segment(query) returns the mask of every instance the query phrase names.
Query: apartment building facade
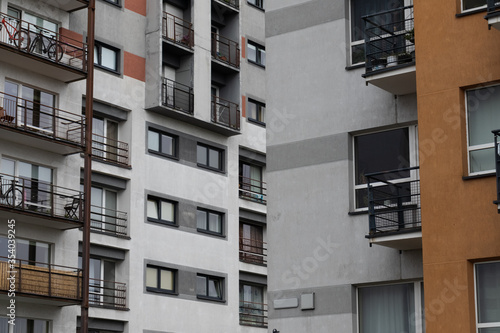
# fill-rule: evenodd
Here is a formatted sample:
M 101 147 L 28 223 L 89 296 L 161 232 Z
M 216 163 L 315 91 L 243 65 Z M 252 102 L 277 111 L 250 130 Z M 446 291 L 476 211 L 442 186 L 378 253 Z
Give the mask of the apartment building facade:
M 267 327 L 266 126 L 264 5 L 262 1 L 95 0 L 94 87 L 93 93 L 91 199 L 90 205 L 89 332 L 214 332 L 218 331 L 263 332 Z M 11 236 L 15 228 L 16 326 L 9 325 L 8 311 L 0 314 L 0 332 L 78 332 L 81 326 L 80 309 L 82 294 L 83 161 L 87 66 L 87 0 L 59 1 L 1 0 L 2 23 L 0 46 L 0 112 L 2 195 L 0 201 L 2 274 L 6 278 Z M 8 283 L 1 282 L 1 307 L 6 309 L 10 301 Z

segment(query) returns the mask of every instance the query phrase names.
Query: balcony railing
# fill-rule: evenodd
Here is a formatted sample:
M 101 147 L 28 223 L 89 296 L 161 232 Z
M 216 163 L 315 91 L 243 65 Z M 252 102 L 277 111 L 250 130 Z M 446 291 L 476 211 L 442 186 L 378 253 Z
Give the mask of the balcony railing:
M 82 297 L 82 273 L 81 269 L 62 266 L 19 259 L 12 259 L 8 262 L 6 257 L 0 257 L 0 290 L 6 292 L 10 291 L 13 284 L 14 285 L 16 295 L 39 296 L 54 298 L 70 301 L 81 301 Z M 15 277 L 12 279 L 8 278 Z
M 80 202 L 83 202 L 83 193 L 75 190 L 57 186 L 47 182 L 20 177 L 16 177 L 6 174 L 0 174 L 0 208 L 5 208 L 32 213 L 37 215 L 61 219 L 70 221 L 83 223 L 83 211 Z
M 240 174 L 239 179 L 239 196 L 242 198 L 261 203 L 266 203 L 266 194 L 267 190 L 266 187 L 266 183 L 259 180 L 241 176 Z
M 369 237 L 390 233 L 398 233 L 408 231 L 415 231 L 421 229 L 420 189 L 420 180 L 416 177 L 410 177 L 410 180 L 402 179 L 393 179 L 399 175 L 405 175 L 413 173 L 418 174 L 419 167 L 415 167 L 385 172 L 366 174 L 368 186 L 369 212 Z
M 189 22 L 175 16 L 166 12 L 163 12 L 163 21 L 162 28 L 163 38 L 186 47 L 192 49 L 194 45 L 194 32 L 192 23 Z
M 194 98 L 193 89 L 188 86 L 163 77 L 162 92 L 162 102 L 164 106 L 183 112 L 189 114 L 193 114 L 194 110 Z
M 232 7 L 236 9 L 239 9 L 239 0 L 217 0 L 220 2 Z
M 488 14 L 493 13 L 500 11 L 500 1 L 496 0 L 487 0 L 487 10 Z
M 261 265 L 267 265 L 267 243 L 255 239 L 239 237 L 239 255 L 240 261 L 247 263 Z
M 1 92 L 0 93 L 0 125 L 7 126 L 39 136 L 62 142 L 83 146 L 84 144 L 84 116 L 80 114 L 76 114 L 36 102 Z
M 213 58 L 229 65 L 238 69 L 240 65 L 240 51 L 238 43 L 215 33 L 212 33 L 212 56 Z
M 235 130 L 240 130 L 240 114 L 239 105 L 235 103 L 228 101 L 216 96 L 212 96 L 212 113 L 211 118 L 212 122 L 228 127 Z
M 97 279 L 89 278 L 89 301 L 90 305 L 121 309 L 126 309 L 126 284 L 112 281 L 101 280 Z
M 33 24 L 29 22 L 18 19 L 0 12 L 0 43 L 11 47 L 20 51 L 49 61 L 54 63 L 61 64 L 80 71 L 86 72 L 87 45 L 80 40 L 76 40 L 58 33 Z
M 243 301 L 240 301 L 239 312 L 239 321 L 241 325 L 244 325 L 260 327 L 268 327 L 268 308 L 267 304 Z
M 97 159 L 116 164 L 124 166 L 129 166 L 129 147 L 128 143 L 123 142 L 116 140 L 103 136 L 96 134 L 92 134 L 92 157 Z
M 415 45 L 413 11 L 413 6 L 409 6 L 385 11 L 363 17 L 365 24 L 365 66 L 367 75 L 376 71 L 389 70 L 415 63 Z
M 127 235 L 128 222 L 127 213 L 99 206 L 91 205 L 91 230 L 97 232 L 108 233 L 120 237 L 126 237 Z

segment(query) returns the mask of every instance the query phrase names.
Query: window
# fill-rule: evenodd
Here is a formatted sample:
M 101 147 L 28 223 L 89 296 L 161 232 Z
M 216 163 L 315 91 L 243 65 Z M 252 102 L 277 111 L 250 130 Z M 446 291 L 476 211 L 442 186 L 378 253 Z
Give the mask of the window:
M 204 275 L 197 275 L 197 284 L 196 288 L 197 296 L 201 298 L 204 298 L 216 300 L 223 300 L 224 295 L 223 290 L 224 279 L 223 278 Z
M 104 305 L 113 306 L 121 299 L 115 299 L 115 290 L 117 287 L 114 282 L 115 280 L 115 268 L 116 264 L 114 261 L 106 260 L 99 258 L 89 258 L 89 298 L 90 304 L 99 305 Z M 82 258 L 80 254 L 78 260 L 79 268 L 82 268 Z
M 149 221 L 171 224 L 176 224 L 176 205 L 174 202 L 167 200 L 152 197 L 148 197 L 147 204 L 147 216 Z
M 100 42 L 96 41 L 94 49 L 94 63 L 97 67 L 109 70 L 115 72 L 119 72 L 119 55 L 120 51 L 118 49 Z
M 261 9 L 264 9 L 264 0 L 248 0 L 248 3 L 252 5 Z
M 253 326 L 257 326 L 261 327 L 265 325 L 265 320 L 264 290 L 263 286 L 254 285 L 243 282 L 240 282 L 239 296 L 240 302 L 239 306 L 240 320 L 240 324 Z
M 263 229 L 261 226 L 245 223 L 240 223 L 239 238 L 240 236 L 239 245 L 240 254 L 239 257 L 240 261 L 253 264 L 265 264 L 264 251 L 263 233 Z
M 362 18 L 363 16 L 391 9 L 396 9 L 405 5 L 405 0 L 351 0 L 350 3 L 351 6 L 350 10 L 351 32 L 351 65 L 359 64 L 365 62 L 364 41 L 364 22 Z M 397 22 L 402 22 L 401 18 L 390 18 Z
M 490 86 L 466 91 L 467 124 L 468 134 L 468 148 L 469 174 L 477 174 L 495 171 L 494 148 L 493 137 L 491 130 L 497 129 L 500 118 L 500 113 L 497 111 L 500 104 L 500 86 Z
M 199 144 L 197 146 L 197 165 L 205 167 L 215 170 L 219 171 L 223 171 L 224 157 L 223 151 L 219 149 Z
M 478 333 L 494 333 L 500 331 L 500 262 L 489 262 L 487 263 L 479 263 L 475 265 L 476 291 L 476 316 Z
M 258 102 L 251 99 L 248 99 L 248 105 L 247 109 L 248 113 L 248 120 L 261 124 L 265 124 L 265 104 L 263 103 Z
M 462 10 L 465 11 L 482 8 L 486 8 L 486 0 L 462 0 Z
M 152 266 L 148 265 L 146 268 L 146 291 L 152 291 L 166 293 L 175 293 L 175 271 L 164 267 Z
M 16 259 L 23 260 L 22 264 L 26 264 L 28 263 L 32 265 L 44 267 L 51 262 L 51 248 L 50 244 L 42 242 L 22 239 L 16 238 Z M 8 239 L 4 236 L 0 236 L 0 257 L 9 257 L 8 246 Z
M 359 333 L 396 332 L 423 333 L 423 286 L 421 282 L 416 283 L 409 283 L 358 288 L 359 328 Z
M 416 126 L 408 127 L 356 136 L 354 137 L 355 177 L 355 198 L 356 208 L 368 207 L 367 184 L 367 180 L 365 175 L 370 173 L 397 170 L 408 168 L 417 164 L 416 133 Z M 385 180 L 396 180 L 408 183 L 415 175 L 407 169 L 402 171 L 390 173 L 380 176 Z M 371 185 L 378 186 L 383 185 L 383 183 L 379 184 L 375 183 Z
M 170 157 L 177 157 L 177 137 L 164 133 L 155 130 L 149 129 L 148 132 L 148 151 L 161 154 Z
M 0 317 L 0 332 L 9 333 L 23 333 L 27 332 L 34 333 L 46 333 L 50 332 L 49 329 L 49 321 L 45 320 L 34 319 L 20 318 L 16 316 L 15 321 L 15 325 L 10 325 L 9 322 L 10 318 L 4 317 Z
M 106 232 L 116 232 L 120 225 L 120 221 L 124 217 L 120 217 L 117 210 L 117 192 L 104 188 L 92 186 L 91 191 L 91 229 L 94 230 Z
M 101 159 L 112 161 L 120 161 L 118 149 L 119 149 L 118 142 L 118 123 L 108 119 L 101 117 L 93 117 L 92 128 L 92 146 L 93 148 L 92 153 L 94 157 L 103 158 Z
M 102 1 L 107 2 L 115 5 L 120 6 L 120 1 L 122 0 L 104 0 Z
M 262 201 L 264 200 L 263 193 L 262 171 L 262 167 L 245 162 L 240 161 L 239 168 L 239 172 L 240 180 L 239 184 L 240 192 L 240 197 L 247 198 L 251 200 Z
M 247 57 L 249 61 L 254 63 L 265 67 L 266 58 L 265 51 L 265 47 L 256 43 L 249 41 L 248 40 L 248 45 L 247 49 L 248 51 L 248 55 Z
M 223 214 L 219 212 L 203 209 L 198 208 L 197 213 L 197 230 L 200 231 L 211 233 L 218 235 L 223 235 Z

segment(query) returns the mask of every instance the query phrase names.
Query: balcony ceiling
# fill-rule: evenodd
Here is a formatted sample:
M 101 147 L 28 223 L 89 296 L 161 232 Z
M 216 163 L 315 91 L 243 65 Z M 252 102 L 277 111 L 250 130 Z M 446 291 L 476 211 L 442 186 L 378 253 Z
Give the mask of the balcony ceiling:
M 4 206 L 0 206 L 0 220 L 6 221 L 9 219 L 15 219 L 17 223 L 22 222 L 45 227 L 54 229 L 63 230 L 82 227 L 84 225 L 78 221 L 74 221 L 67 219 L 40 214 L 26 210 L 15 210 L 11 208 Z
M 413 250 L 422 248 L 422 231 L 415 231 L 413 232 L 408 232 L 397 234 L 393 234 L 385 236 L 381 235 L 376 237 L 370 237 L 370 245 L 379 245 L 388 247 L 400 250 Z
M 54 7 L 62 9 L 62 10 L 70 12 L 73 11 L 87 7 L 88 3 L 87 1 L 83 0 L 63 0 L 65 1 L 57 0 L 40 0 L 40 2 L 43 2 L 48 4 Z
M 374 74 L 366 75 L 366 82 L 378 87 L 391 93 L 395 95 L 402 95 L 414 93 L 416 92 L 416 70 L 415 65 L 411 65 L 413 66 L 409 66 L 388 70 L 381 70 L 380 73 L 372 72 Z

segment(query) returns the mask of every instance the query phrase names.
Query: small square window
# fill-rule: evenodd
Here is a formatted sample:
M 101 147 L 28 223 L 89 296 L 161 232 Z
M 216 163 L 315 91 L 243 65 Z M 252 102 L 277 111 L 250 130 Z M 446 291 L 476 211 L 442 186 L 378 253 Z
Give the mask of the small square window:
M 148 131 L 148 150 L 151 152 L 158 153 L 164 155 L 168 157 L 172 157 L 177 158 L 177 137 L 169 134 L 154 130 L 150 129 Z
M 207 167 L 207 168 L 219 171 L 223 171 L 223 164 L 224 158 L 223 151 L 219 149 L 203 145 L 198 144 L 197 149 L 197 164 L 200 166 Z
M 206 232 L 218 235 L 223 235 L 223 213 L 202 209 L 197 209 L 197 229 L 200 231 Z
M 248 3 L 252 5 L 261 9 L 264 9 L 264 0 L 248 0 Z
M 162 292 L 171 293 L 175 293 L 176 289 L 175 290 L 176 282 L 175 280 L 176 276 L 176 272 L 177 271 L 161 267 L 147 265 L 146 270 L 146 291 Z
M 120 51 L 116 48 L 106 44 L 96 41 L 95 40 L 94 53 L 94 62 L 95 66 L 101 68 L 118 73 L 119 71 L 119 57 Z
M 265 125 L 265 104 L 251 99 L 248 99 L 247 110 L 248 114 L 247 116 L 249 121 L 255 122 L 262 125 Z
M 223 290 L 224 284 L 224 280 L 223 278 L 204 275 L 197 275 L 197 284 L 196 291 L 198 297 L 203 298 L 217 300 L 223 300 L 224 296 Z
M 176 203 L 171 201 L 152 197 L 148 197 L 147 206 L 147 217 L 149 221 L 164 223 L 172 224 L 176 224 Z
M 249 61 L 262 66 L 265 67 L 266 60 L 265 47 L 256 43 L 249 41 L 248 42 L 248 48 L 247 46 L 248 54 L 248 59 Z

